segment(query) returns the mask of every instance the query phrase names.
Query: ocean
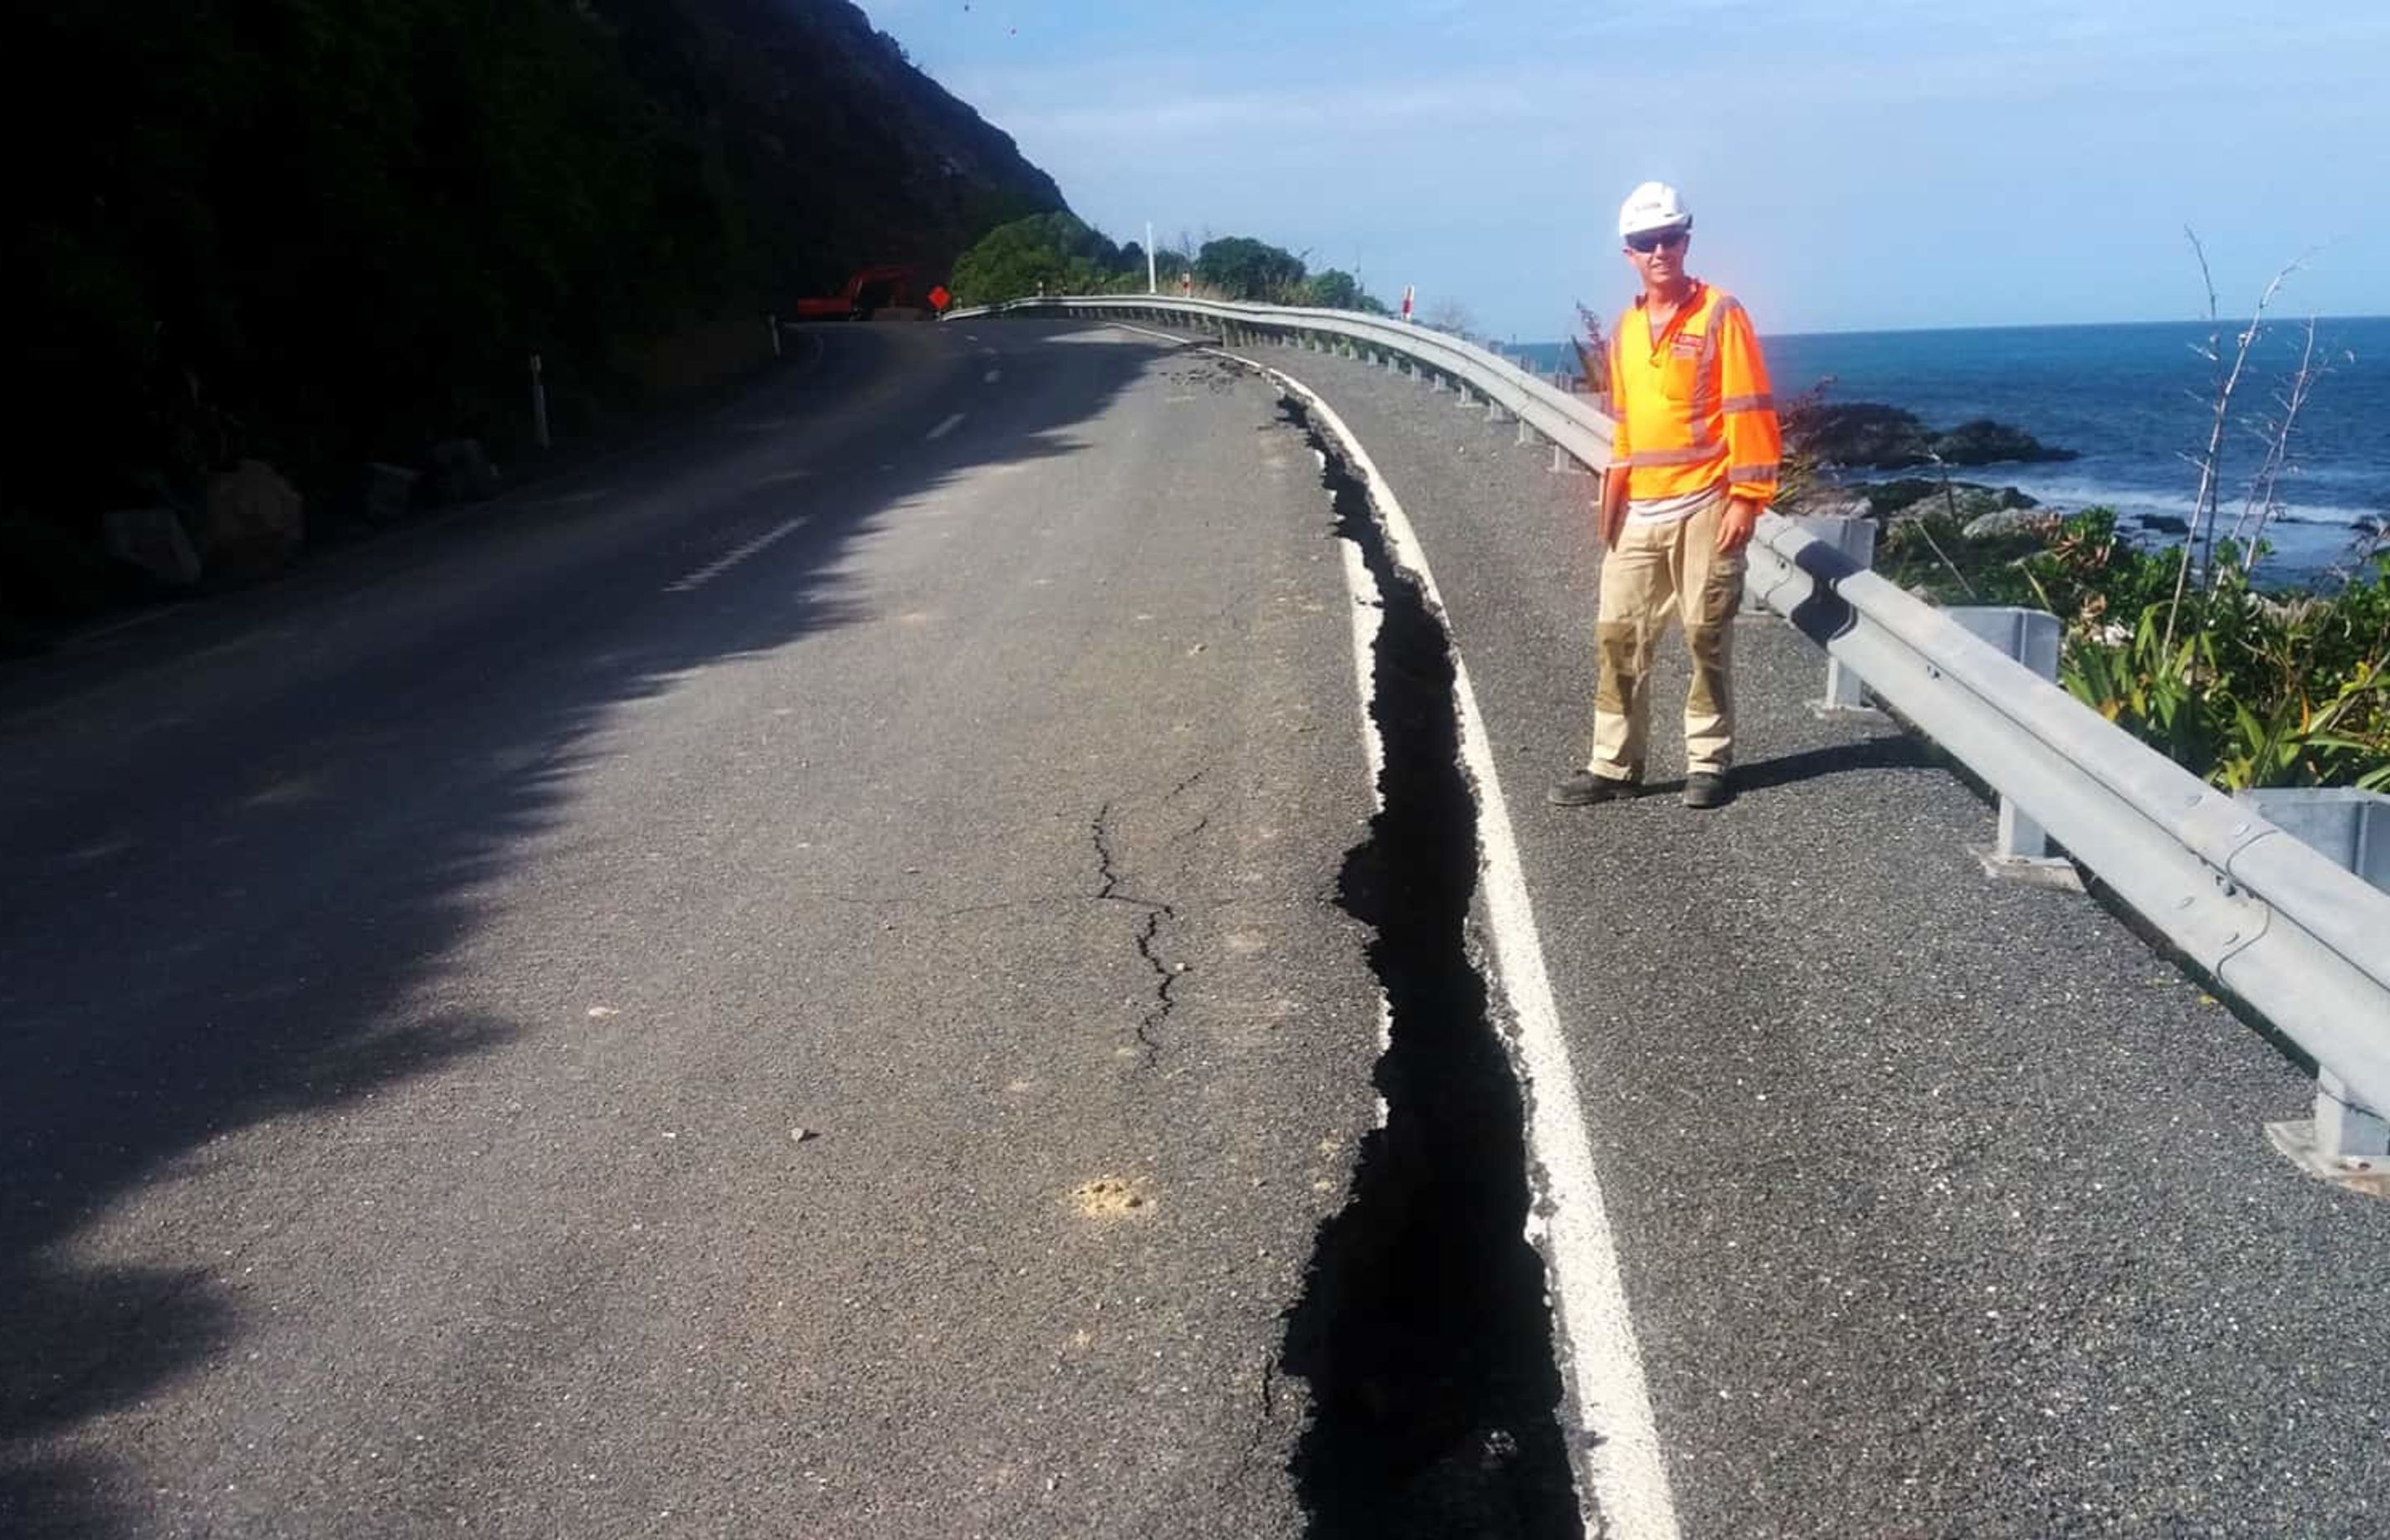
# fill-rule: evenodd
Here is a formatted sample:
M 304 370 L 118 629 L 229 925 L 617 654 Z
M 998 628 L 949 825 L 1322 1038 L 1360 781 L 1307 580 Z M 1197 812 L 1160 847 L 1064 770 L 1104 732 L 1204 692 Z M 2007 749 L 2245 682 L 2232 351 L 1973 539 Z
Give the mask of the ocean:
M 1909 410 L 1937 430 L 1984 417 L 2019 427 L 2049 445 L 2078 451 L 2077 460 L 2042 465 L 1996 465 L 1953 471 L 1957 479 L 2020 488 L 2060 512 L 2103 504 L 2128 517 L 2190 514 L 2200 479 L 2191 456 L 2205 445 L 2212 412 L 2212 366 L 2194 351 L 2209 335 L 2206 322 L 1784 335 L 1762 339 L 1779 401 L 1827 380 L 1831 402 L 1882 402 Z M 2390 518 L 2390 317 L 2323 318 L 2317 323 L 2317 358 L 2328 367 L 2299 413 L 2279 495 L 2286 510 L 2269 530 L 2274 577 L 2312 576 L 2343 559 L 2368 528 Z M 2305 343 L 2305 319 L 2268 319 L 2235 394 L 2224 451 L 2220 502 L 2227 533 L 2266 451 L 2260 425 L 2281 415 L 2279 397 Z M 1547 371 L 1574 357 L 1563 342 L 1503 350 Z

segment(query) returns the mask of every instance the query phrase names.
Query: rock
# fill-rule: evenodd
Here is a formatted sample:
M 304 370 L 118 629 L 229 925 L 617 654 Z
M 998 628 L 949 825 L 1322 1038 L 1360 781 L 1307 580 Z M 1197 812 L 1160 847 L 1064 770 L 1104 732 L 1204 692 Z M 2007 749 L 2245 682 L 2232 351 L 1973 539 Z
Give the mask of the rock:
M 1862 491 L 1818 485 L 1794 501 L 1777 504 L 1776 511 L 1795 517 L 1856 518 L 1874 517 L 1874 507 Z
M 2143 515 L 2139 517 L 2139 521 L 2144 529 L 2160 533 L 2181 536 L 2188 536 L 2190 530 L 2189 522 L 2184 519 L 2165 515 Z
M 478 502 L 495 496 L 499 489 L 497 474 L 478 440 L 463 438 L 441 442 L 431 451 L 434 489 L 442 503 Z
M 2014 487 L 1994 488 L 1981 483 L 1922 478 L 1906 478 L 1857 487 L 1877 517 L 1887 520 L 1954 516 L 1964 523 L 1994 513 L 2039 508 L 2037 500 Z
M 2048 530 L 2054 520 L 2048 513 L 2034 508 L 2000 508 L 1981 514 L 1970 520 L 1961 532 L 1965 538 L 1973 541 L 2036 534 Z
M 1947 432 L 1934 432 L 1911 412 L 1878 403 L 1818 404 L 1788 409 L 1782 422 L 1787 443 L 1829 464 L 1884 470 L 1904 469 L 1939 461 L 1953 466 L 1974 466 L 2006 461 L 2044 462 L 2075 459 L 2075 452 L 2048 446 L 2018 429 L 1988 419 L 1971 420 Z
M 2071 460 L 2077 457 L 2075 451 L 2049 447 L 2021 430 L 1988 419 L 1974 419 L 1935 438 L 1933 448 L 1945 463 L 1959 466 L 1977 466 L 2006 461 L 2039 463 Z
M 201 573 L 201 561 L 176 511 L 170 507 L 153 507 L 111 510 L 104 516 L 106 544 L 110 556 L 142 569 L 158 581 L 171 586 L 185 587 L 197 584 Z
M 1786 439 L 1796 448 L 1830 464 L 1881 469 L 1898 469 L 1927 463 L 1933 437 L 1920 419 L 1904 410 L 1873 402 L 1815 405 L 1788 414 L 1784 425 Z
M 232 471 L 212 476 L 207 482 L 198 544 L 200 556 L 210 566 L 229 565 L 254 568 L 276 566 L 295 556 L 304 538 L 303 499 L 287 480 L 263 460 L 241 460 Z
M 365 468 L 361 479 L 360 505 L 366 520 L 378 524 L 395 522 L 405 516 L 411 506 L 414 485 L 418 477 L 417 472 L 406 468 L 373 462 Z

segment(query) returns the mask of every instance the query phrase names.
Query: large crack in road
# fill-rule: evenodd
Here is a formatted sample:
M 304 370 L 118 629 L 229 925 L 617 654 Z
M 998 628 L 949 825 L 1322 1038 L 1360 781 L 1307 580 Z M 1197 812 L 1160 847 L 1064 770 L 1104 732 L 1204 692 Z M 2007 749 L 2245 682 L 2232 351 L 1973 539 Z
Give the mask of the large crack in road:
M 1282 1365 L 1309 1384 L 1315 1410 L 1293 1463 L 1314 1536 L 1577 1536 L 1583 1534 L 1561 1414 L 1561 1397 L 1542 1259 L 1524 1236 L 1529 1206 L 1524 1105 L 1507 1050 L 1489 1018 L 1487 985 L 1471 958 L 1466 927 L 1478 871 L 1476 804 L 1462 767 L 1450 641 L 1418 584 L 1394 561 L 1362 484 L 1298 401 L 1285 400 L 1281 413 L 1321 458 L 1340 536 L 1356 545 L 1383 600 L 1369 708 L 1384 742 L 1383 803 L 1368 840 L 1346 855 L 1338 902 L 1375 933 L 1367 954 L 1392 1006 L 1392 1039 L 1375 1077 L 1387 1107 L 1386 1123 L 1366 1142 L 1348 1204 L 1320 1228 L 1303 1298 L 1290 1315 Z
M 1163 924 L 1179 919 L 1175 905 L 1123 892 L 1111 837 L 1111 803 L 1106 802 L 1091 823 L 1091 838 L 1098 859 L 1099 890 L 1094 896 L 1098 901 L 1126 905 L 1143 911 L 1143 918 L 1133 940 L 1137 954 L 1155 976 L 1154 995 L 1134 1028 L 1145 1066 L 1151 1067 L 1158 1059 L 1163 1046 L 1160 1033 L 1176 1006 L 1174 994 L 1181 974 L 1163 959 L 1155 947 Z M 1171 794 L 1176 795 L 1202 776 L 1199 770 Z

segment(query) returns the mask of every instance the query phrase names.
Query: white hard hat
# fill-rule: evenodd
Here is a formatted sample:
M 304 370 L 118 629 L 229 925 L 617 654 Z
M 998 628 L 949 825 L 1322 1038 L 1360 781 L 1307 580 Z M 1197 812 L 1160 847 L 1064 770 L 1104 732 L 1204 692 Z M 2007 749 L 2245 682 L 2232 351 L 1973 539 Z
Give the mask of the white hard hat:
M 1691 214 L 1677 189 L 1662 182 L 1651 181 L 1638 186 L 1622 205 L 1619 221 L 1619 232 L 1622 238 L 1641 232 L 1680 226 L 1690 227 Z

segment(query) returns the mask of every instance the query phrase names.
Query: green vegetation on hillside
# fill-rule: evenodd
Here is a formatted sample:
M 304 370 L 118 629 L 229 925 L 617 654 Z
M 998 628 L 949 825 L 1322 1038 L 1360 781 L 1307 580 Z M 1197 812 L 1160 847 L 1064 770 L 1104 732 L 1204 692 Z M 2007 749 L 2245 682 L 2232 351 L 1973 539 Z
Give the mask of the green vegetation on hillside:
M 959 304 L 977 305 L 1046 294 L 1140 293 L 1147 290 L 1147 255 L 1137 244 L 1118 245 L 1066 212 L 1016 220 L 991 232 L 955 263 L 953 289 Z M 1166 291 L 1176 293 L 1182 276 L 1191 272 L 1196 291 L 1204 297 L 1386 313 L 1387 306 L 1363 289 L 1351 275 L 1331 268 L 1313 276 L 1301 257 L 1251 237 L 1207 239 L 1193 252 L 1156 250 L 1154 272 Z
M 15 137 L 6 263 L 19 301 L 14 347 L 26 389 L 7 419 L 0 551 L 23 548 L 28 527 L 88 551 L 100 510 L 135 504 L 190 504 L 201 477 L 243 456 L 271 459 L 317 503 L 335 502 L 365 460 L 418 463 L 428 443 L 473 435 L 501 452 L 527 431 L 528 355 L 540 353 L 560 432 L 752 357 L 766 340 L 762 314 L 803 293 L 829 292 L 861 263 L 907 261 L 936 274 L 990 225 L 1062 204 L 1055 186 L 974 113 L 921 75 L 845 0 L 85 0 L 25 8 L 11 18 L 0 69 L 14 100 L 42 103 L 42 133 Z M 71 608 L 56 575 L 0 560 L 0 609 Z

